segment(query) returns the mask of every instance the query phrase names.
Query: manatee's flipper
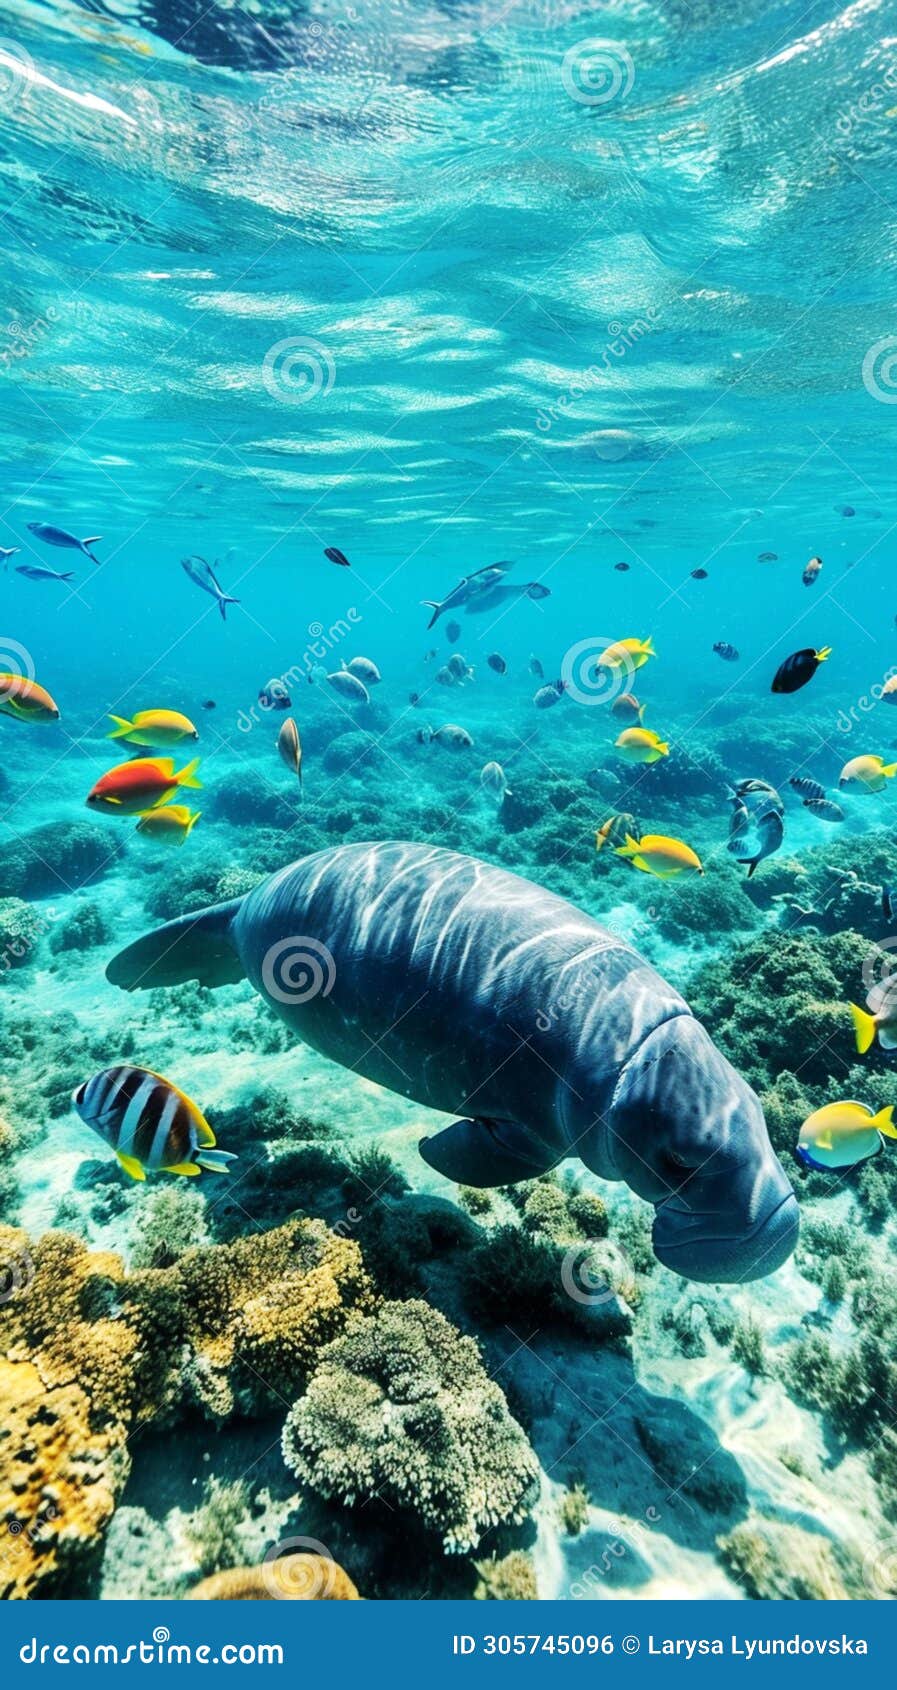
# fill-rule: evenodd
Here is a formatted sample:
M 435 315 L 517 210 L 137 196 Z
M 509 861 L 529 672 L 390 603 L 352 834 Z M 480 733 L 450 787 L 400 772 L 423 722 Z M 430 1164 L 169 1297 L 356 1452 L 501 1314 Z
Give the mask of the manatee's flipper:
M 478 1187 L 493 1187 L 532 1178 L 547 1171 L 564 1158 L 563 1149 L 545 1144 L 527 1129 L 515 1123 L 481 1119 L 461 1119 L 429 1138 L 419 1142 L 419 1152 L 427 1164 L 457 1183 Z
M 113 957 L 106 969 L 106 977 L 111 983 L 129 991 L 175 985 L 194 980 L 205 986 L 216 987 L 244 979 L 245 970 L 231 939 L 232 924 L 242 902 L 237 898 L 205 910 L 181 917 L 140 938 Z

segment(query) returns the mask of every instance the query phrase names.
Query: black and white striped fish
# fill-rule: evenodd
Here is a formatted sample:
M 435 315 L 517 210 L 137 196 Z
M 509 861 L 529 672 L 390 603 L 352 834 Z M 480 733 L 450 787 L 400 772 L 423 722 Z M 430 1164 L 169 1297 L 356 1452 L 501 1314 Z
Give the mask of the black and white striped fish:
M 145 1180 L 147 1170 L 198 1176 L 203 1168 L 216 1173 L 230 1172 L 228 1165 L 236 1155 L 216 1149 L 214 1133 L 193 1101 L 168 1080 L 150 1070 L 122 1064 L 97 1073 L 73 1093 L 73 1106 L 80 1117 L 112 1148 L 125 1171 L 136 1180 Z
M 789 779 L 789 785 L 800 794 L 804 801 L 822 800 L 826 796 L 824 787 L 818 782 L 807 776 L 796 776 Z

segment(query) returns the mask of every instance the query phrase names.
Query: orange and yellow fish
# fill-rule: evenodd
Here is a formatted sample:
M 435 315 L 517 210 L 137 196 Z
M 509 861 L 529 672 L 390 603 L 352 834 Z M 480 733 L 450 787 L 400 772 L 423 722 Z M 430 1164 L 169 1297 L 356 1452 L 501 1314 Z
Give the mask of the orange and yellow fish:
M 35 681 L 14 673 L 0 673 L 0 711 L 19 720 L 40 722 L 58 720 L 60 712 L 51 695 Z
M 121 815 L 139 815 L 167 804 L 180 787 L 201 788 L 201 783 L 195 776 L 200 761 L 196 758 L 176 774 L 172 758 L 139 758 L 117 766 L 104 774 L 91 790 L 86 802 L 91 809 Z

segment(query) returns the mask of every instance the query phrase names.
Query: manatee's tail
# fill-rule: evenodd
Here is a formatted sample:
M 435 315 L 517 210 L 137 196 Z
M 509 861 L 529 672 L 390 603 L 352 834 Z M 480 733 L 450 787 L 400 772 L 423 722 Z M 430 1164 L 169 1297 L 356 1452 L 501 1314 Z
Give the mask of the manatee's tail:
M 243 900 L 237 898 L 204 910 L 181 917 L 140 938 L 113 957 L 106 969 L 106 979 L 128 992 L 175 985 L 195 980 L 208 988 L 241 981 L 246 972 L 231 938 L 233 922 Z

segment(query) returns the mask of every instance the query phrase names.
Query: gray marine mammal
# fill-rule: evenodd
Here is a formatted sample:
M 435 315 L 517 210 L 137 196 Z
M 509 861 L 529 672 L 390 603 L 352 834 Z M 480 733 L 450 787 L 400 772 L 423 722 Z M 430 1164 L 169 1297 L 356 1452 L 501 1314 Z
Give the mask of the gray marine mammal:
M 317 853 L 278 872 L 243 897 L 170 923 L 131 944 L 108 964 L 107 978 L 128 991 L 197 979 L 210 987 L 247 978 L 307 1044 L 367 1078 L 459 1119 L 420 1144 L 425 1161 L 458 1182 L 489 1187 L 531 1177 L 573 1154 L 604 1179 L 621 1179 L 655 1206 L 654 1246 L 659 1259 L 688 1278 L 737 1282 L 768 1274 L 791 1254 L 799 1231 L 797 1201 L 769 1142 L 759 1101 L 710 1040 L 683 1000 L 630 946 L 563 899 L 505 870 L 439 847 L 390 842 L 341 846 Z

